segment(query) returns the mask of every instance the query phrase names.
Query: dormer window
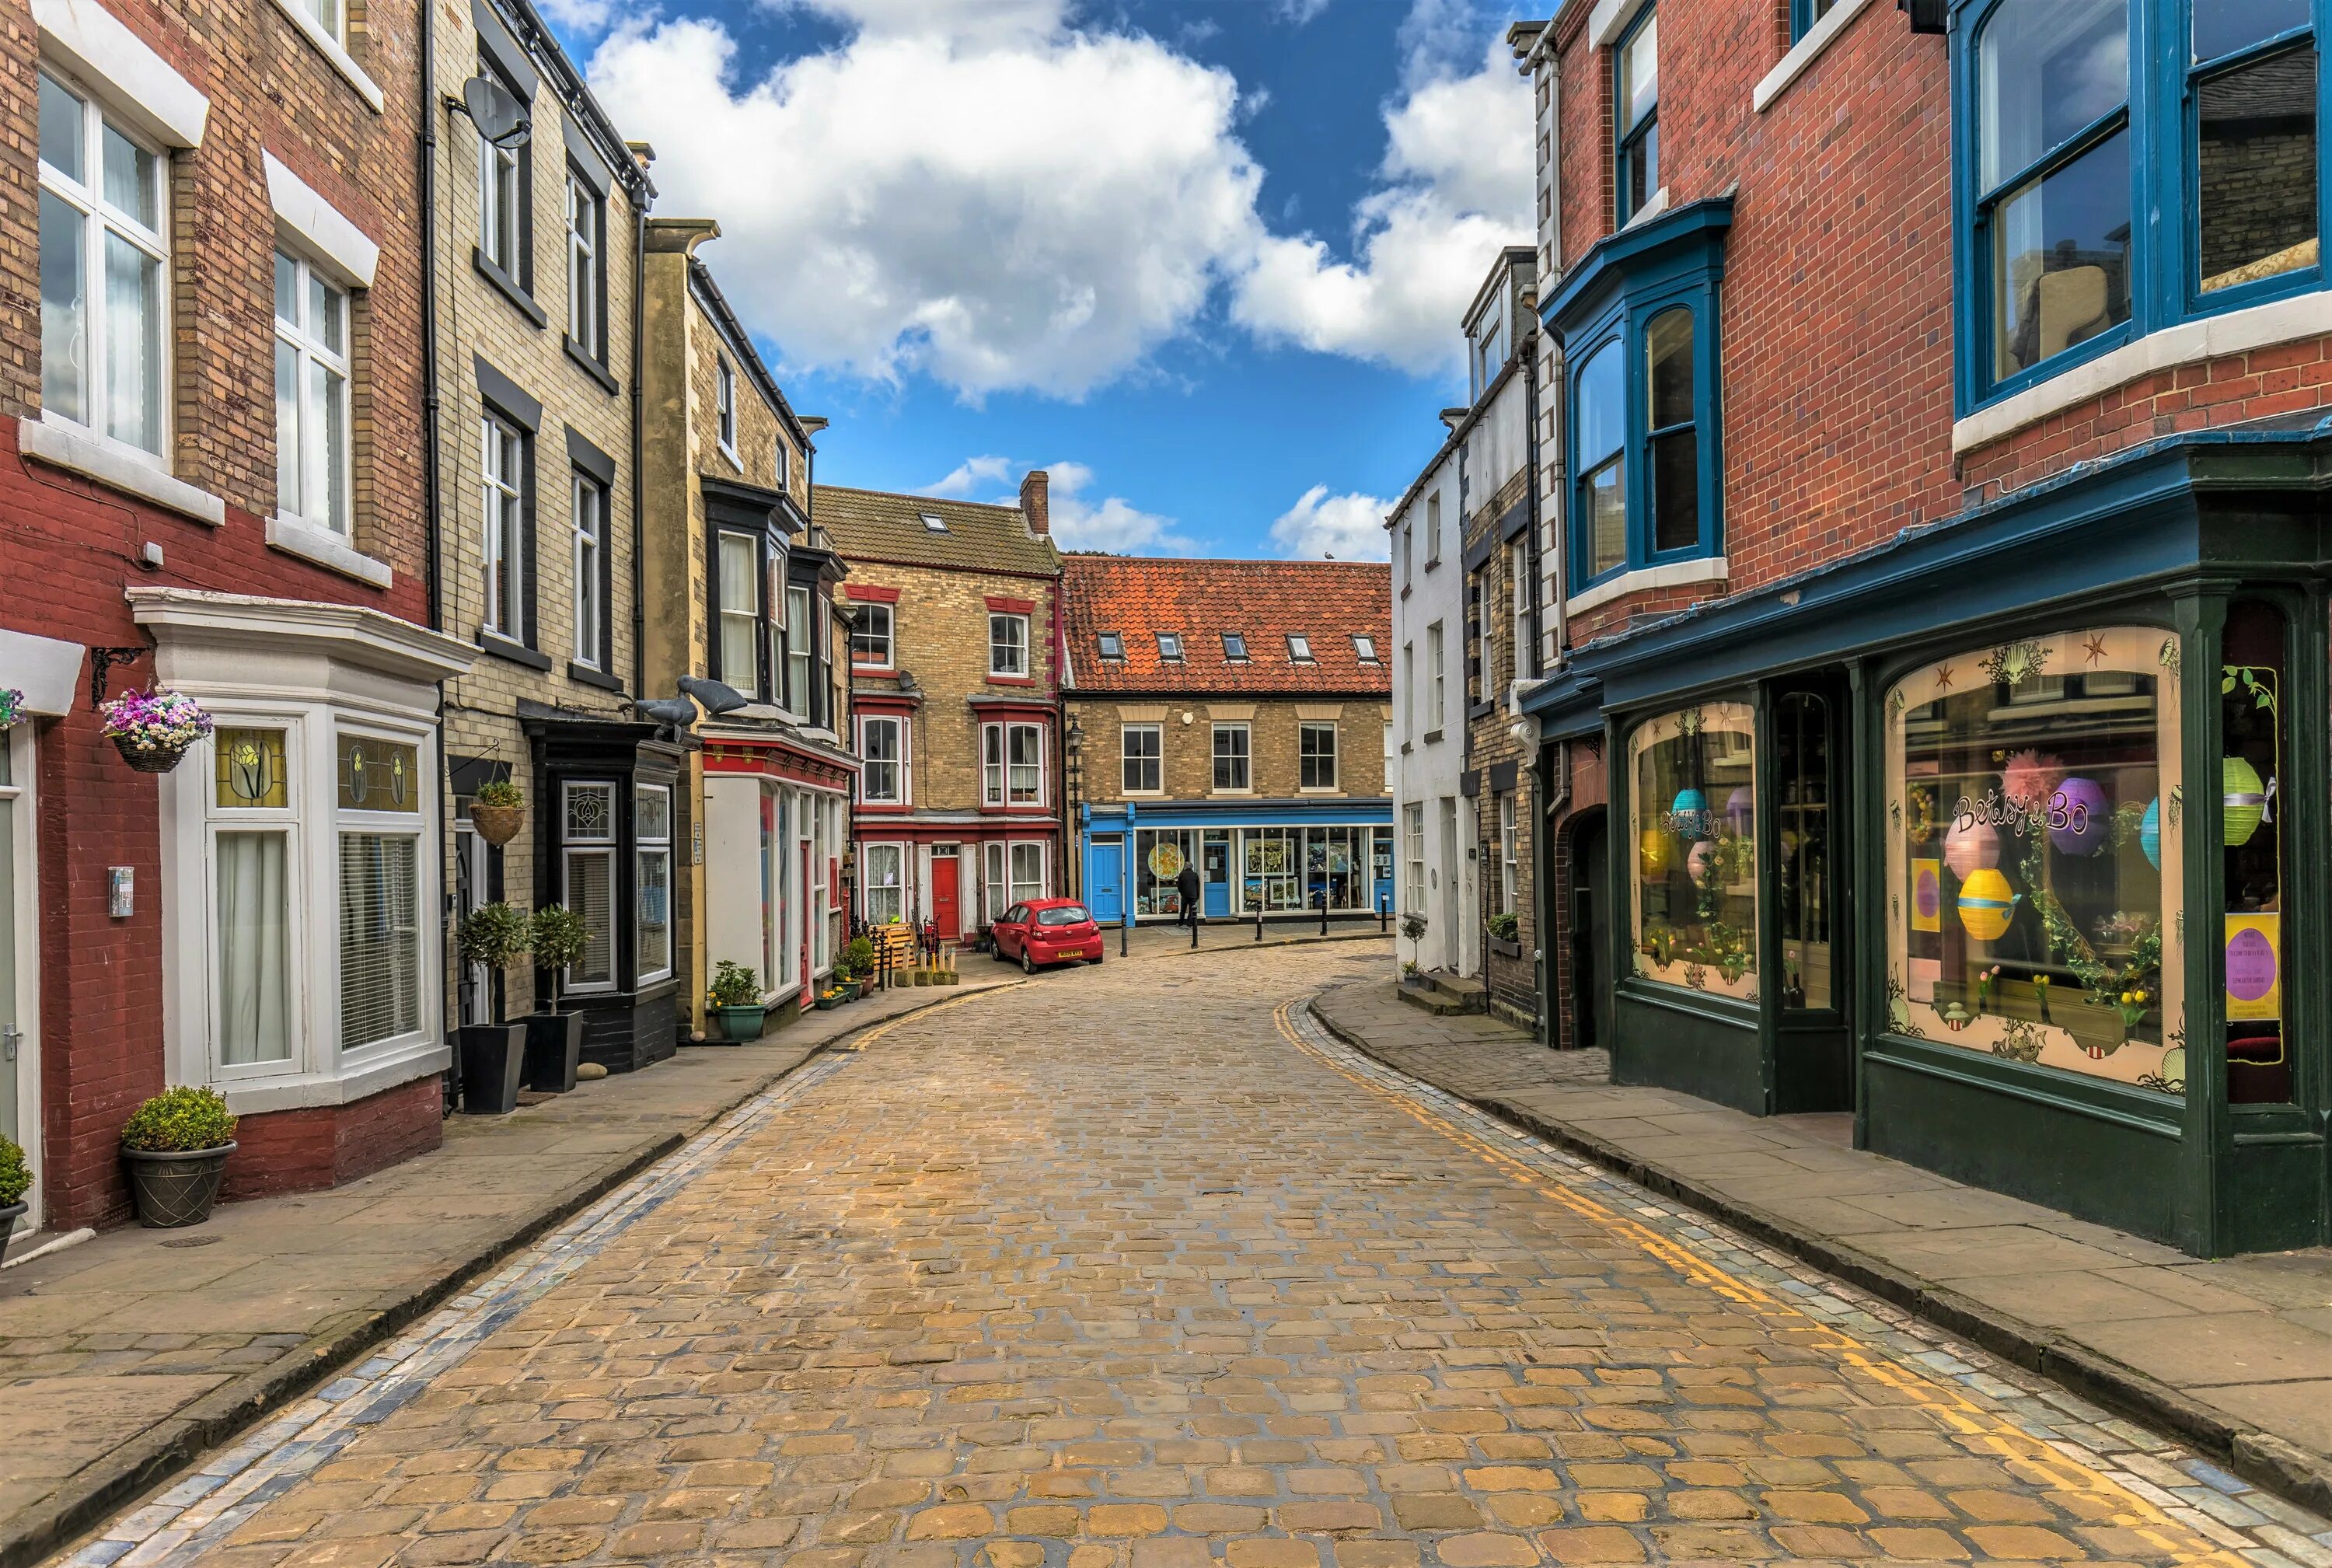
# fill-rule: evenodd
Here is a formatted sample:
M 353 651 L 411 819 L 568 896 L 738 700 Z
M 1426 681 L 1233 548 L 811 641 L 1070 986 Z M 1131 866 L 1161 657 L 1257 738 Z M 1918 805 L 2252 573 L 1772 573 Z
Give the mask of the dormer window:
M 921 521 L 927 531 L 938 533 L 949 532 L 949 527 L 945 521 L 937 514 L 930 512 L 920 513 Z
M 1184 657 L 1181 635 L 1170 633 L 1161 633 L 1158 635 L 1159 656 L 1162 662 L 1181 663 Z
M 1249 658 L 1243 633 L 1226 632 L 1221 635 L 1225 658 L 1232 662 L 1245 662 Z
M 1121 661 L 1125 657 L 1123 636 L 1117 632 L 1102 632 L 1097 636 L 1100 656 L 1105 660 Z
M 1286 640 L 1291 661 L 1297 663 L 1312 663 L 1314 658 L 1307 636 L 1301 634 L 1289 634 Z
M 1356 656 L 1362 663 L 1376 664 L 1379 657 L 1372 636 L 1365 635 L 1355 635 L 1352 639 Z

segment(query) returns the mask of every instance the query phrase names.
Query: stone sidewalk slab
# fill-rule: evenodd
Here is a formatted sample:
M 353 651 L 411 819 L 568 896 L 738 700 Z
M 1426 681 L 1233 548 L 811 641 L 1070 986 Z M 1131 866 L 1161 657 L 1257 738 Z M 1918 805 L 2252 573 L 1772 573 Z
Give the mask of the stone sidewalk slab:
M 1753 1117 L 1669 1090 L 1611 1085 L 1604 1051 L 1550 1051 L 1523 1032 L 1482 1017 L 1434 1019 L 1399 1001 L 1390 979 L 1333 986 L 1312 999 L 1313 1014 L 1331 1031 L 1370 1056 L 1795 1255 L 2022 1365 L 2178 1436 L 2219 1458 L 2253 1482 L 2318 1510 L 2332 1509 L 2332 1248 L 2204 1261 L 2147 1240 L 1851 1148 L 1851 1117 L 1838 1114 Z
M 452 1117 L 441 1149 L 333 1190 L 223 1205 L 205 1226 L 175 1232 L 122 1229 L 0 1273 L 0 1568 L 23 1568 L 410 1323 L 488 1267 L 554 1227 L 818 1052 L 901 1015 L 1020 980 L 1002 966 L 972 968 L 957 986 L 904 988 L 829 1011 L 801 1014 L 752 1046 L 689 1047 L 647 1070 L 596 1080 L 499 1118 Z

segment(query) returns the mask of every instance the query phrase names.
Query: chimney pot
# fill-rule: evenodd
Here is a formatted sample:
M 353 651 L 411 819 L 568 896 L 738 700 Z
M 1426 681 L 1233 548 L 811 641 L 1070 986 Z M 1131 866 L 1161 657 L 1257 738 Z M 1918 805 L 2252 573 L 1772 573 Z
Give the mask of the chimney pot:
M 1027 526 L 1032 533 L 1039 537 L 1049 535 L 1048 500 L 1048 472 L 1040 468 L 1027 472 L 1021 483 L 1019 502 Z

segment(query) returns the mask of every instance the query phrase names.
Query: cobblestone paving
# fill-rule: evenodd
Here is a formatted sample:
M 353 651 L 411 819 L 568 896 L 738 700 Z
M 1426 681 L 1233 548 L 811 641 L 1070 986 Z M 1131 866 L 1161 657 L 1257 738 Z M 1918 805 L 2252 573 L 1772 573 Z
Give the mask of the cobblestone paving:
M 2332 1527 L 1727 1236 L 1345 1050 L 1282 1004 L 1378 960 L 1287 950 L 1180 965 L 1078 970 L 913 1017 L 802 1071 L 367 1364 L 85 1546 L 78 1562 L 235 1565 L 623 1562 L 786 1563 L 791 1568 L 1477 1568 L 1666 1560 L 2332 1563 Z

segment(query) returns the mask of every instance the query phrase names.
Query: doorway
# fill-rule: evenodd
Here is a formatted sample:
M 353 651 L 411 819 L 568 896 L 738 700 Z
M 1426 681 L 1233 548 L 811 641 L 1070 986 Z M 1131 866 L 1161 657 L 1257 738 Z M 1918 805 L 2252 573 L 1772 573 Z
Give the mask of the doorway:
M 953 853 L 934 856 L 932 864 L 932 916 L 941 938 L 948 941 L 958 940 L 961 931 L 960 913 L 960 861 Z
M 1441 856 L 1443 915 L 1442 968 L 1449 974 L 1465 974 L 1461 921 L 1465 903 L 1462 891 L 1458 824 L 1458 801 L 1454 796 L 1441 798 Z
M 1849 701 L 1843 682 L 1807 677 L 1776 688 L 1771 702 L 1768 810 L 1759 857 L 1773 868 L 1762 893 L 1772 904 L 1778 958 L 1772 1106 L 1773 1114 L 1846 1111 L 1852 1106 L 1849 983 L 1852 970 L 1842 950 L 1848 932 L 1836 916 L 1836 868 L 1846 863 L 1841 837 L 1847 825 L 1836 804 L 1846 798 Z
M 1230 846 L 1228 830 L 1209 830 L 1204 834 L 1202 852 L 1203 913 L 1209 919 L 1227 918 L 1230 912 L 1229 885 Z
M 469 819 L 470 799 L 465 796 L 457 800 L 454 853 L 455 917 L 458 922 L 492 899 L 489 857 L 492 850 L 485 839 L 475 831 Z M 492 1024 L 495 1016 L 492 970 L 483 963 L 462 963 L 458 992 L 459 1021 L 464 1026 Z
M 1572 829 L 1572 879 L 1570 913 L 1569 988 L 1573 1023 L 1572 1044 L 1581 1048 L 1609 1046 L 1608 1033 L 1601 1005 L 1612 959 L 1610 934 L 1608 835 L 1606 812 L 1599 807 L 1581 815 Z
M 31 723 L 21 723 L 0 734 L 0 1133 L 21 1146 L 35 1183 L 24 1199 L 29 1206 L 21 1222 L 25 1232 L 39 1229 L 42 1220 L 38 1041 L 35 1033 L 37 956 Z

